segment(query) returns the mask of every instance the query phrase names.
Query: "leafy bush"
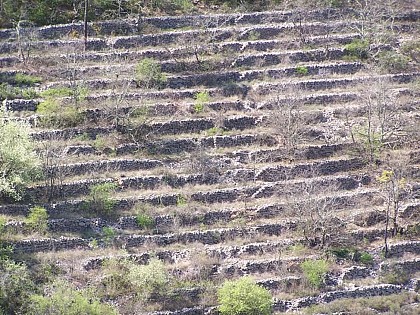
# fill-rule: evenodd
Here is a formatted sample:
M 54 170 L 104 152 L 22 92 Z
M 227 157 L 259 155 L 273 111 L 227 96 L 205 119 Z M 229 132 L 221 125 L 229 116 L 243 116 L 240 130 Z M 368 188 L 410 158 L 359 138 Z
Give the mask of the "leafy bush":
M 131 266 L 128 276 L 129 281 L 134 285 L 136 291 L 136 295 L 143 300 L 147 300 L 153 295 L 160 295 L 164 294 L 167 290 L 167 286 L 169 282 L 169 277 L 164 265 L 163 262 L 156 258 L 152 258 L 147 265 L 135 265 Z
M 161 65 L 153 59 L 149 58 L 145 58 L 138 63 L 136 67 L 136 79 L 139 85 L 142 85 L 147 88 L 159 88 L 163 87 L 167 80 L 166 76 L 162 73 L 161 69 Z
M 33 140 L 29 137 L 30 127 L 20 122 L 12 121 L 5 121 L 3 118 L 0 123 L 0 197 L 10 197 L 16 200 L 20 200 L 25 185 L 32 180 L 40 178 L 41 171 L 40 167 L 41 163 L 40 159 L 36 153 Z
M 31 208 L 25 222 L 31 232 L 37 232 L 41 234 L 45 234 L 47 230 L 48 226 L 48 215 L 46 209 L 38 206 Z
M 103 227 L 102 231 L 103 239 L 106 245 L 107 244 L 111 244 L 114 239 L 116 235 L 116 231 L 111 227 Z
M 108 183 L 102 183 L 94 185 L 90 187 L 90 192 L 88 198 L 88 206 L 94 211 L 99 214 L 107 215 L 111 214 L 116 202 L 111 199 L 111 194 L 115 192 L 117 187 L 117 183 L 106 182 Z
M 208 92 L 207 91 L 204 91 L 196 93 L 195 97 L 194 112 L 197 113 L 201 113 L 204 109 L 205 104 L 209 102 L 210 101 L 210 97 Z
M 58 101 L 52 98 L 48 98 L 40 103 L 37 108 L 37 114 L 41 115 L 40 120 L 41 124 L 46 127 L 56 127 L 58 128 L 75 127 L 80 124 L 83 120 L 83 114 L 74 107 L 65 107 L 63 110 L 63 107 L 59 105 Z
M 308 260 L 301 263 L 301 267 L 303 271 L 305 277 L 308 281 L 311 286 L 319 288 L 321 287 L 325 276 L 329 269 L 329 265 L 327 261 L 325 260 Z
M 366 252 L 362 252 L 360 255 L 359 261 L 363 264 L 368 265 L 372 265 L 374 261 L 372 255 Z
M 230 281 L 226 281 L 218 291 L 217 293 L 219 304 L 219 312 L 223 315 L 267 315 L 272 313 L 272 296 L 268 290 L 258 285 L 250 277 L 244 277 L 237 280 Z
M 139 213 L 138 213 L 136 217 L 136 222 L 140 229 L 149 229 L 153 227 L 154 225 L 154 219 L 149 215 L 143 212 Z
M 355 262 L 359 262 L 366 265 L 370 265 L 373 264 L 373 256 L 367 252 L 359 251 L 358 249 L 354 248 L 334 248 L 329 251 L 333 254 L 333 255 L 340 259 L 345 259 L 350 260 Z
M 369 40 L 355 39 L 353 41 L 345 46 L 345 50 L 347 58 L 352 60 L 356 59 L 360 59 L 363 60 L 368 58 L 369 56 Z
M 46 314 L 53 315 L 73 315 L 78 314 L 101 315 L 117 315 L 118 313 L 112 306 L 102 303 L 95 297 L 85 291 L 80 291 L 75 289 L 68 283 L 62 280 L 54 282 L 48 289 L 50 293 L 47 295 L 32 295 L 30 298 L 30 305 L 27 314 L 30 315 Z
M 296 69 L 296 73 L 299 75 L 303 76 L 308 74 L 308 68 L 305 66 L 297 66 Z
M 20 73 L 16 73 L 14 77 L 14 83 L 20 86 L 33 86 L 38 83 L 42 82 L 42 79 L 38 77 L 30 75 L 28 75 Z
M 26 265 L 13 262 L 12 260 L 7 259 L 5 260 L 0 260 L 0 307 L 4 312 L 6 314 L 21 314 L 20 310 L 28 303 L 29 297 L 36 289 Z
M 70 88 L 66 87 L 59 87 L 55 88 L 52 88 L 45 90 L 40 93 L 41 96 L 45 98 L 58 97 L 68 97 L 72 95 L 72 91 Z

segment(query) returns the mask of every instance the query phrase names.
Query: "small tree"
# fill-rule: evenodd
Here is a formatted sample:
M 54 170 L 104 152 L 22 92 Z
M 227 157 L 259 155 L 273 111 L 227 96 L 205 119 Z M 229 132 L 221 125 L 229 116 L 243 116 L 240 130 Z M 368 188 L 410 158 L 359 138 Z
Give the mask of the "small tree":
M 16 200 L 21 200 L 23 189 L 27 183 L 39 177 L 41 173 L 40 168 L 41 164 L 40 159 L 35 151 L 34 143 L 30 137 L 30 127 L 23 123 L 9 120 L 3 117 L 0 121 L 0 197 L 10 197 Z
M 410 187 L 405 172 L 405 168 L 408 163 L 408 159 L 403 156 L 399 155 L 392 157 L 390 153 L 387 163 L 387 169 L 383 170 L 379 177 L 377 179 L 381 186 L 380 192 L 385 203 L 386 211 L 384 239 L 385 253 L 386 258 L 388 255 L 388 242 L 389 236 L 394 237 L 397 235 L 399 228 L 399 213 L 401 208 L 401 204 L 410 197 Z M 392 222 L 392 228 L 390 236 L 389 234 L 389 226 Z
M 250 277 L 244 277 L 237 280 L 230 281 L 226 281 L 218 291 L 219 310 L 222 315 L 267 315 L 272 313 L 272 307 L 273 303 L 271 294 L 268 290 L 258 285 Z
M 293 156 L 304 135 L 304 130 L 305 122 L 302 113 L 302 101 L 295 96 L 299 95 L 299 91 L 293 87 L 289 88 L 285 87 L 281 88 L 283 96 L 278 95 L 273 101 L 273 111 L 269 119 L 269 126 L 273 127 L 273 132 L 278 136 L 279 142 L 286 150 L 287 154 L 291 157 Z

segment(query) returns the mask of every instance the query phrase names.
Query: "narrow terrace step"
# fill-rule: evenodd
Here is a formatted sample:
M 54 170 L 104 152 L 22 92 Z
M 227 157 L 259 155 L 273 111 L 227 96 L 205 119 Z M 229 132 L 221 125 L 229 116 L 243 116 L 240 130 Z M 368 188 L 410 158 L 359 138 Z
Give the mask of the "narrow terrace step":
M 201 137 L 193 138 L 193 137 L 174 139 L 166 139 L 154 141 L 145 141 L 145 143 L 128 143 L 120 145 L 115 148 L 110 149 L 117 156 L 125 155 L 140 152 L 151 155 L 172 155 L 182 153 L 195 151 L 201 148 L 229 148 L 243 146 L 257 145 L 270 147 L 277 144 L 277 139 L 262 132 L 258 134 L 247 134 L 219 136 Z M 35 140 L 40 141 L 47 141 L 69 139 L 93 130 L 89 129 L 77 129 L 76 133 L 63 131 L 65 137 L 61 137 L 61 132 L 47 133 L 43 133 L 44 137 L 40 137 Z M 81 155 L 102 153 L 91 145 L 74 145 L 66 147 L 66 154 Z M 92 134 L 92 138 L 99 134 L 103 135 L 107 133 L 94 133 L 98 130 L 94 129 Z
M 205 245 L 203 251 L 210 257 L 221 259 L 233 258 L 234 257 L 238 258 L 243 255 L 257 255 L 263 253 L 268 253 L 275 252 L 281 248 L 285 248 L 298 242 L 300 240 L 281 240 L 277 241 L 256 242 L 238 246 L 212 245 Z M 146 252 L 138 254 L 132 254 L 113 256 L 104 256 L 89 258 L 83 261 L 82 266 L 87 271 L 100 268 L 104 261 L 114 258 L 118 260 L 129 259 L 141 264 L 146 264 L 151 257 L 155 256 L 164 261 L 170 264 L 174 264 L 183 261 L 187 261 L 191 259 L 191 255 L 194 255 L 197 251 L 197 249 L 187 249 L 183 250 L 158 250 L 155 252 Z
M 326 176 L 310 179 L 298 180 L 294 180 L 286 182 L 275 182 L 263 185 L 238 186 L 234 188 L 218 189 L 214 189 L 210 191 L 200 191 L 190 193 L 190 200 L 209 204 L 235 201 L 239 199 L 248 198 L 267 198 L 274 194 L 285 190 L 285 185 L 289 189 L 300 189 L 302 183 L 310 181 L 314 185 L 336 186 L 340 190 L 353 190 L 368 184 L 371 180 L 369 176 L 363 175 L 342 175 L 338 176 Z M 166 206 L 177 205 L 180 192 L 166 194 L 151 194 L 144 196 L 138 194 L 134 197 L 119 198 L 115 199 L 118 203 L 114 206 L 115 211 L 132 208 L 137 202 L 142 202 L 154 205 L 161 205 Z M 84 211 L 85 207 L 85 203 L 81 200 L 74 200 L 43 205 L 52 216 L 60 216 L 60 213 L 65 212 L 69 213 L 74 212 Z M 0 213 L 5 214 L 27 214 L 31 205 L 0 205 Z
M 205 36 L 213 42 L 220 42 L 230 40 L 248 41 L 251 35 L 259 32 L 259 39 L 271 39 L 277 36 L 289 34 L 295 29 L 302 27 L 311 28 L 312 35 L 325 35 L 331 33 L 345 33 L 351 27 L 361 26 L 359 22 L 351 20 L 349 21 L 338 21 L 326 23 L 318 22 L 305 22 L 301 25 L 297 25 L 293 23 L 283 23 L 267 25 L 254 25 L 246 27 L 223 27 L 211 29 L 204 29 L 180 31 L 172 31 L 156 34 L 150 34 L 132 35 L 116 37 L 110 37 L 106 39 L 90 38 L 87 43 L 87 49 L 97 51 L 117 49 L 129 49 L 143 47 L 151 47 L 176 44 L 188 42 L 200 36 Z M 55 40 L 43 40 L 33 42 L 31 48 L 34 50 L 45 50 L 55 48 L 67 49 L 65 48 L 83 47 L 83 39 L 75 39 L 67 40 L 57 39 Z M 17 52 L 19 47 L 17 42 L 3 42 L 0 46 L 0 54 L 8 54 Z M 410 25 L 404 27 L 400 26 L 401 30 L 406 30 Z
M 273 235 L 279 235 L 285 231 L 295 229 L 295 222 L 285 222 L 283 223 L 276 223 L 244 228 L 225 228 L 200 231 L 192 231 L 182 232 L 175 234 L 151 235 L 140 235 L 118 236 L 115 241 L 120 244 L 124 248 L 140 247 L 146 244 L 154 244 L 160 246 L 167 246 L 176 243 L 185 243 L 183 244 L 198 242 L 205 244 L 217 244 L 234 238 L 252 235 L 257 235 L 261 234 L 270 236 Z M 62 237 L 58 239 L 36 239 L 16 241 L 7 243 L 6 245 L 12 245 L 15 253 L 31 253 L 49 251 L 66 250 L 78 248 L 89 249 L 89 240 L 81 238 L 68 238 Z
M 145 50 L 102 52 L 88 51 L 83 54 L 62 54 L 58 51 L 50 50 L 41 55 L 35 54 L 31 57 L 34 62 L 44 62 L 53 65 L 65 63 L 70 59 L 82 64 L 85 62 L 95 62 L 99 63 L 112 61 L 125 63 L 140 60 L 144 58 L 151 58 L 162 61 L 176 59 L 184 59 L 190 57 L 195 57 L 194 54 L 188 46 L 174 46 L 176 47 L 158 48 L 150 48 Z M 273 53 L 280 51 L 286 56 L 298 54 L 291 60 L 310 60 L 311 54 L 306 54 L 305 50 L 299 54 L 300 43 L 294 42 L 287 40 L 269 39 L 271 40 L 241 41 L 236 41 L 216 43 L 209 45 L 203 44 L 196 48 L 204 55 L 241 53 L 266 52 L 273 51 Z M 313 46 L 323 46 L 328 45 L 333 52 L 338 48 L 334 46 L 344 46 L 360 36 L 356 33 L 349 33 L 347 34 L 331 34 L 327 36 L 310 36 L 307 40 L 307 44 Z M 0 65 L 10 66 L 21 62 L 18 57 L 5 56 L 7 57 L 0 57 Z M 295 52 L 287 52 L 286 49 L 298 50 Z M 313 49 L 316 51 L 323 48 Z
M 322 62 L 342 59 L 346 54 L 345 48 L 337 48 L 331 47 L 327 49 L 314 49 L 307 51 L 278 52 L 264 53 L 253 53 L 245 56 L 241 56 L 236 57 L 232 56 L 222 60 L 211 58 L 203 58 L 199 63 L 194 60 L 190 60 L 163 61 L 161 64 L 162 72 L 174 74 L 183 73 L 194 73 L 201 72 L 203 63 L 207 74 L 209 70 L 214 71 L 222 71 L 228 69 L 243 67 L 268 67 L 284 63 L 285 59 L 289 63 L 312 62 Z M 111 65 L 94 65 L 84 66 L 81 64 L 74 68 L 71 67 L 64 70 L 60 67 L 52 67 L 47 70 L 49 80 L 67 79 L 69 71 L 77 71 L 79 79 L 88 79 L 94 77 L 109 76 L 110 73 L 119 75 L 119 77 L 134 77 L 136 64 L 130 63 L 120 63 Z M 322 69 L 322 65 L 307 65 L 309 75 L 318 74 L 311 69 L 317 66 Z M 290 75 L 294 75 L 294 72 L 285 68 L 284 72 Z M 326 73 L 334 71 L 325 65 L 326 69 L 322 70 Z
M 117 179 L 112 178 L 102 179 L 90 179 L 82 180 L 71 183 L 64 182 L 55 188 L 59 196 L 72 197 L 88 194 L 92 185 L 109 182 L 114 182 L 118 181 L 118 190 L 121 191 L 129 189 L 144 190 L 149 190 L 156 189 L 160 186 L 167 185 L 172 188 L 179 188 L 188 185 L 213 185 L 226 182 L 234 183 L 238 183 L 246 181 L 253 182 L 257 181 L 262 182 L 276 182 L 284 180 L 289 180 L 303 176 L 303 177 L 320 176 L 332 175 L 337 173 L 353 171 L 362 169 L 367 163 L 358 158 L 352 159 L 338 159 L 309 163 L 303 163 L 295 165 L 290 165 L 268 166 L 261 169 L 241 169 L 229 170 L 223 174 L 206 174 L 168 175 L 121 177 Z M 26 189 L 26 199 L 30 200 L 44 195 L 48 195 L 48 191 L 52 188 L 49 186 L 41 185 Z
M 182 209 L 175 215 L 159 215 L 153 217 L 153 228 L 146 232 L 150 234 L 160 234 L 177 230 L 178 226 L 189 228 L 202 225 L 209 227 L 213 225 L 225 225 L 231 223 L 238 218 L 244 220 L 244 224 L 248 224 L 257 220 L 266 219 L 284 219 L 285 214 L 290 206 L 286 203 L 281 204 L 271 204 L 248 208 L 240 208 L 217 210 L 209 210 L 204 213 L 187 212 L 183 213 Z M 117 219 L 108 220 L 101 218 L 88 218 L 66 219 L 61 218 L 48 220 L 48 230 L 52 233 L 72 232 L 83 233 L 100 233 L 104 227 L 111 227 L 122 233 L 126 230 L 141 230 L 137 222 L 136 216 L 124 216 Z M 349 212 L 360 200 L 373 199 L 376 191 L 370 190 L 357 190 L 349 192 L 342 192 L 338 195 L 325 195 L 326 200 L 331 200 L 334 204 L 338 212 L 346 208 Z M 25 221 L 10 221 L 5 226 L 6 230 L 13 233 L 24 232 L 26 227 Z M 297 203 L 302 202 L 302 200 L 296 200 Z
M 245 13 L 227 14 L 214 14 L 160 17 L 143 17 L 139 19 L 112 20 L 89 23 L 88 28 L 89 36 L 108 36 L 137 34 L 143 32 L 145 27 L 152 26 L 161 30 L 165 30 L 184 28 L 216 28 L 224 26 L 256 25 L 261 24 L 272 23 L 299 22 L 301 13 L 298 9 L 294 11 L 272 11 Z M 35 28 L 22 28 L 21 33 L 28 31 L 32 32 L 36 38 L 45 39 L 49 39 L 65 37 L 72 33 L 83 34 L 83 23 L 68 24 L 54 25 Z M 340 20 L 357 16 L 357 12 L 352 9 L 340 9 L 328 8 L 305 12 L 305 21 L 329 21 Z M 409 12 L 404 12 L 395 17 L 395 21 L 416 21 L 420 19 L 419 11 L 413 10 Z M 5 29 L 0 31 L 0 41 L 6 41 L 15 40 L 17 36 L 15 29 Z
M 297 12 L 291 11 L 267 11 L 265 12 L 259 12 L 235 14 L 217 14 L 195 15 L 179 16 L 157 17 L 143 17 L 140 19 L 112 20 L 89 23 L 89 36 L 101 35 L 102 36 L 126 35 L 137 34 L 146 26 L 151 26 L 164 30 L 191 27 L 202 28 L 200 27 L 212 28 L 216 28 L 224 26 L 245 25 L 249 24 L 253 25 L 269 23 L 281 23 L 293 21 Z M 32 32 L 36 38 L 45 39 L 50 39 L 62 37 L 67 37 L 71 32 L 83 33 L 83 23 L 73 23 L 69 24 L 54 25 L 35 28 L 22 29 L 22 34 L 27 30 Z M 305 21 L 319 21 L 341 19 L 345 16 L 353 15 L 354 11 L 349 9 L 341 10 L 328 8 L 324 9 L 305 12 Z M 0 31 L 0 40 L 4 41 L 16 39 L 16 29 L 5 29 Z
M 66 164 L 62 164 L 50 167 L 47 172 L 54 174 L 55 173 L 64 174 L 68 176 L 88 174 L 94 172 L 103 172 L 130 171 L 142 169 L 152 169 L 158 167 L 164 167 L 169 163 L 173 164 L 178 162 L 183 163 L 176 157 L 168 161 L 145 159 L 144 160 L 127 158 L 123 159 L 95 160 L 83 162 L 71 163 L 72 159 L 72 155 L 67 155 L 63 153 L 66 158 Z M 266 149 L 240 150 L 229 152 L 223 155 L 217 154 L 210 154 L 211 160 L 219 160 L 229 164 L 249 164 L 258 161 L 258 163 L 270 163 L 281 162 L 289 159 L 286 149 L 280 148 Z M 324 158 L 329 158 L 342 151 L 351 149 L 353 143 L 336 143 L 338 144 L 310 145 L 301 146 L 296 153 L 294 159 L 297 160 L 314 160 Z M 66 152 L 65 147 L 61 151 Z
M 202 73 L 187 75 L 179 75 L 167 78 L 166 88 L 175 89 L 185 89 L 199 86 L 212 87 L 220 87 L 231 82 L 237 83 L 241 82 L 257 80 L 263 80 L 267 78 L 279 79 L 289 77 L 297 77 L 296 66 L 290 67 L 273 68 L 258 70 L 211 72 Z M 307 65 L 308 75 L 316 75 L 328 73 L 331 74 L 354 74 L 363 69 L 363 64 L 358 62 L 334 62 L 336 63 Z M 115 86 L 122 87 L 129 85 L 131 89 L 137 87 L 137 84 L 133 78 L 121 78 L 117 80 L 106 78 L 97 78 L 99 79 L 79 80 L 75 83 L 93 90 L 110 89 L 115 88 Z M 46 89 L 52 89 L 62 87 L 70 87 L 70 83 L 66 81 L 47 82 Z
M 345 78 L 340 78 L 301 80 L 291 80 L 287 82 L 266 83 L 266 82 L 252 84 L 252 90 L 261 95 L 269 95 L 280 88 L 283 89 L 294 88 L 302 90 L 302 93 L 308 92 L 323 91 L 323 94 L 327 94 L 329 89 L 342 88 L 348 89 L 361 84 L 366 84 L 374 80 L 381 78 L 388 79 L 392 82 L 401 84 L 411 82 L 420 76 L 419 72 L 406 73 L 383 75 L 351 77 Z M 174 99 L 179 100 L 188 98 L 193 99 L 197 93 L 202 92 L 201 88 L 190 89 L 174 90 L 167 89 L 160 91 L 139 91 L 141 92 L 130 91 L 123 93 L 111 93 L 110 90 L 99 92 L 86 98 L 87 102 L 92 102 L 96 104 L 103 101 L 117 97 L 122 97 L 124 100 L 141 101 L 153 99 Z M 251 89 L 246 85 L 239 84 L 234 91 L 228 91 L 225 87 L 217 88 L 205 88 L 211 96 L 221 95 L 226 96 L 236 95 L 238 97 L 245 97 Z

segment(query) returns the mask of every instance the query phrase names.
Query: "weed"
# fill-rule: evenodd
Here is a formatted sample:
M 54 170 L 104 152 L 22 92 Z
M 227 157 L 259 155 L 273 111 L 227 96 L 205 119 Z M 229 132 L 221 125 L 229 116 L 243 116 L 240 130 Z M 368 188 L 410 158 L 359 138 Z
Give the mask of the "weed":
M 307 75 L 308 73 L 308 68 L 305 66 L 297 66 L 295 70 L 298 75 L 303 76 Z
M 223 130 L 222 128 L 217 127 L 213 127 L 211 128 L 206 131 L 206 135 L 209 136 L 211 136 L 222 135 L 224 131 Z
M 14 82 L 16 85 L 23 86 L 33 86 L 38 83 L 42 82 L 42 79 L 39 77 L 24 74 L 20 73 L 16 73 L 14 77 Z
M 185 206 L 187 203 L 187 197 L 183 195 L 179 194 L 177 197 L 177 206 Z
M 258 31 L 252 30 L 248 33 L 248 41 L 256 41 L 260 39 L 261 35 Z

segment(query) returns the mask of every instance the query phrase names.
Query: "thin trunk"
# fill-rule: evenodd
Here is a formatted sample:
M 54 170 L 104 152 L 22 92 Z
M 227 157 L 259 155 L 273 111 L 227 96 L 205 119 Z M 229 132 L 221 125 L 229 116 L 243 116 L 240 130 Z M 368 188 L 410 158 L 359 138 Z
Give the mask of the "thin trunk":
M 389 196 L 387 202 L 386 218 L 386 222 L 384 238 L 385 252 L 384 254 L 386 259 L 388 256 L 388 250 L 389 252 L 388 243 L 388 231 L 390 215 L 390 205 L 391 201 Z
M 84 50 L 86 51 L 87 46 L 88 30 L 88 25 L 87 20 L 88 14 L 87 16 L 88 11 L 89 1 L 87 0 L 85 0 L 84 18 Z

